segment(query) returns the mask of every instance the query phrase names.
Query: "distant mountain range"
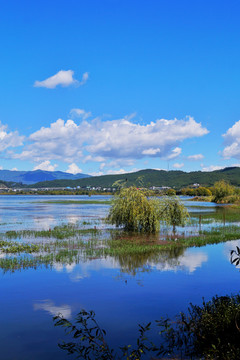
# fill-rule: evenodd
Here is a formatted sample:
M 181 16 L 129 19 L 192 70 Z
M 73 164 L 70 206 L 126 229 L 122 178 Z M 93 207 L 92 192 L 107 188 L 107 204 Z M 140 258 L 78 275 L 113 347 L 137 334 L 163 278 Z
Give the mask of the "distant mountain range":
M 88 177 L 90 177 L 90 175 L 80 173 L 78 174 L 72 174 L 64 172 L 58 171 L 45 171 L 41 170 L 29 171 L 18 171 L 4 170 L 0 170 L 0 181 L 21 183 L 27 185 L 34 184 L 39 182 L 48 181 L 52 181 L 61 179 L 70 180 L 74 180 L 83 178 Z
M 212 186 L 217 181 L 223 179 L 227 180 L 233 185 L 240 186 L 240 167 L 231 167 L 210 172 L 194 171 L 195 172 L 172 171 L 157 170 L 147 169 L 136 172 L 117 175 L 105 175 L 94 177 L 88 177 L 86 176 L 79 179 L 71 180 L 69 179 L 39 182 L 29 187 L 78 187 L 76 186 L 85 187 L 113 187 L 117 187 L 122 184 L 126 184 L 128 186 L 134 185 L 139 187 L 164 186 L 173 187 L 177 189 L 198 183 L 203 186 Z

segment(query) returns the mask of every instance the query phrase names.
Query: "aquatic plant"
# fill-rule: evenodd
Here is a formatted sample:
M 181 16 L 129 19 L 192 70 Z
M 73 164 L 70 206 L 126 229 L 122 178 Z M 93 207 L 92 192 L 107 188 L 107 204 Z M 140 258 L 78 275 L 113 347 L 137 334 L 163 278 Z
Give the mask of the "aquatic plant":
M 6 253 L 22 253 L 22 252 L 26 253 L 30 253 L 37 252 L 40 250 L 40 246 L 37 244 L 21 243 L 17 242 L 0 240 L 0 248 L 1 252 Z
M 108 344 L 106 340 L 106 331 L 100 327 L 95 318 L 95 312 L 84 310 L 80 311 L 74 323 L 65 318 L 60 314 L 54 317 L 54 325 L 63 327 L 68 335 L 71 334 L 73 338 L 72 341 L 59 343 L 58 346 L 69 354 L 81 359 L 105 359 L 103 360 L 136 359 L 149 358 L 154 354 L 159 357 L 169 355 L 182 359 L 192 358 L 216 359 L 235 360 L 240 358 L 240 295 L 215 296 L 208 302 L 203 301 L 201 306 L 190 304 L 187 313 L 182 312 L 172 320 L 165 318 L 157 319 L 153 325 L 150 321 L 147 325 L 139 325 L 139 330 L 140 334 L 136 341 L 137 346 L 127 345 L 121 346 L 117 349 L 112 349 Z M 157 346 L 155 341 L 151 340 L 146 334 L 153 326 L 158 336 Z
M 5 235 L 6 237 L 10 239 L 34 237 L 37 238 L 49 238 L 64 239 L 73 237 L 79 235 L 87 234 L 91 234 L 94 235 L 99 234 L 100 230 L 96 229 L 97 228 L 84 229 L 80 229 L 76 228 L 73 224 L 65 224 L 67 225 L 55 226 L 53 229 L 37 231 L 38 230 L 29 230 L 11 231 L 7 231 Z
M 145 326 L 139 325 L 139 332 L 140 334 L 137 340 L 137 345 L 134 347 L 131 345 L 124 346 L 119 348 L 121 353 L 120 357 L 109 345 L 106 340 L 106 331 L 102 328 L 101 328 L 96 320 L 94 311 L 89 311 L 82 310 L 77 315 L 75 323 L 73 323 L 66 319 L 60 314 L 53 318 L 55 326 L 60 326 L 64 328 L 67 334 L 72 334 L 74 340 L 70 342 L 64 342 L 57 344 L 61 349 L 66 351 L 70 355 L 74 355 L 78 358 L 87 359 L 87 360 L 94 359 L 104 360 L 125 359 L 140 360 L 144 354 L 150 352 L 148 351 L 154 347 L 153 343 L 149 341 L 145 335 L 150 329 L 151 322 Z

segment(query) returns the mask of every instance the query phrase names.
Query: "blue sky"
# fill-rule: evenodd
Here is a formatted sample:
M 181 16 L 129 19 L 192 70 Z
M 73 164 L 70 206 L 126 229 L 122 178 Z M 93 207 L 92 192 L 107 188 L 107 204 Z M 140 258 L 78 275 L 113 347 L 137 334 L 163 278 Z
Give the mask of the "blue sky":
M 56 170 L 97 174 L 120 173 L 144 168 L 194 170 L 210 170 L 240 164 L 240 107 L 239 103 L 240 27 L 239 17 L 240 5 L 239 1 L 121 0 L 91 0 L 13 1 L 0 1 L 0 37 L 1 43 L 0 70 L 1 74 L 0 89 L 0 167 L 6 169 L 30 170 L 35 169 Z

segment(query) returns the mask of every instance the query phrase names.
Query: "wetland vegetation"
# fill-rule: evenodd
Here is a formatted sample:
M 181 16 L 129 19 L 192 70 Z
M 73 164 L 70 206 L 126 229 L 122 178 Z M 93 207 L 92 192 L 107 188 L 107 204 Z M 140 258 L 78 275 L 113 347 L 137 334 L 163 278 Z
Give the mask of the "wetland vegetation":
M 77 286 L 81 286 L 79 280 L 66 280 L 66 276 L 73 276 L 78 269 L 97 267 L 95 274 L 96 279 L 93 283 L 93 293 L 97 292 L 102 302 L 109 304 L 104 292 L 108 293 L 113 309 L 112 297 L 117 303 L 123 318 L 124 308 L 131 307 L 131 301 L 125 300 L 122 306 L 116 298 L 126 291 L 126 298 L 133 296 L 127 290 L 132 288 L 134 278 L 140 290 L 135 289 L 134 302 L 136 308 L 134 320 L 126 320 L 125 326 L 129 321 L 143 323 L 140 309 L 142 305 L 147 318 L 153 325 L 153 320 L 159 318 L 156 314 L 157 307 L 154 302 L 155 296 L 147 294 L 157 291 L 159 306 L 165 302 L 175 301 L 168 295 L 164 295 L 166 291 L 171 293 L 171 286 L 178 288 L 178 293 L 173 295 L 180 299 L 185 290 L 180 288 L 181 281 L 177 284 L 168 280 L 164 283 L 163 278 L 169 279 L 170 274 L 173 279 L 188 266 L 191 272 L 200 267 L 202 262 L 206 262 L 208 257 L 204 254 L 206 247 L 212 244 L 214 248 L 231 240 L 240 239 L 240 230 L 238 226 L 240 210 L 237 206 L 233 207 L 216 206 L 203 203 L 186 202 L 190 216 L 184 227 L 176 223 L 176 232 L 172 228 L 172 224 L 163 218 L 159 223 L 161 231 L 150 233 L 127 231 L 123 226 L 119 228 L 104 222 L 110 207 L 103 202 L 111 200 L 107 198 L 99 199 L 93 198 L 94 202 L 80 198 L 81 203 L 73 203 L 74 199 L 65 199 L 60 206 L 51 199 L 44 201 L 36 202 L 36 197 L 28 200 L 29 206 L 41 215 L 41 210 L 54 209 L 63 221 L 52 227 L 50 220 L 46 223 L 47 215 L 43 219 L 42 225 L 46 228 L 34 228 L 35 225 L 26 226 L 26 221 L 18 216 L 15 221 L 11 220 L 11 230 L 8 229 L 10 223 L 8 219 L 3 217 L 2 222 L 2 231 L 0 243 L 0 268 L 4 277 L 18 278 L 17 274 L 21 271 L 21 278 L 37 278 L 46 274 L 46 289 L 49 281 L 50 272 L 55 273 L 54 279 L 61 278 L 66 289 L 65 294 L 77 291 Z M 91 274 L 82 272 L 79 276 L 76 272 L 76 279 L 82 279 L 82 284 L 80 297 L 86 296 L 85 304 L 87 308 L 94 308 L 103 321 L 107 309 L 104 304 L 105 314 L 100 312 L 96 301 L 94 306 L 89 304 L 88 285 L 91 281 Z M 200 307 L 205 310 L 218 305 L 206 295 L 212 292 L 210 287 L 200 292 L 199 300 L 203 296 L 207 296 L 207 302 Z M 51 314 L 57 315 L 57 311 L 64 314 L 69 323 L 74 323 L 63 309 L 45 304 L 41 307 Z M 104 290 L 106 285 L 105 280 L 107 266 L 113 266 L 109 272 L 114 279 L 110 282 L 110 291 Z M 167 329 L 173 329 L 169 333 L 173 334 L 176 342 L 178 328 L 169 321 L 164 323 Z M 137 354 L 140 348 L 133 345 L 128 349 L 128 355 Z M 147 296 L 143 301 L 149 303 L 149 310 L 143 305 L 139 291 Z M 106 264 L 106 268 L 102 274 L 99 268 L 100 264 Z M 52 297 L 45 289 L 44 301 Z M 209 282 L 209 273 L 205 273 L 204 282 Z M 227 282 L 237 281 L 232 274 Z M 110 335 L 116 331 L 110 325 L 109 329 Z M 25 210 L 24 203 L 19 205 L 22 209 L 19 215 Z M 188 253 L 193 248 L 193 259 Z M 168 318 L 163 319 L 173 319 L 173 310 Z M 129 335 L 131 339 L 129 343 L 134 345 L 134 339 Z M 187 322 L 190 327 L 190 321 L 185 311 Z M 195 308 L 199 314 L 203 314 L 199 308 Z M 157 275 L 159 282 L 152 281 Z M 149 285 L 143 286 L 143 279 Z M 179 306 L 187 303 L 185 299 Z M 117 348 L 118 344 L 114 343 L 113 348 Z M 187 273 L 185 279 L 191 279 Z M 56 284 L 51 283 L 54 290 Z M 41 295 L 33 295 L 38 299 Z M 79 212 L 83 217 L 76 216 Z M 238 251 L 232 255 L 238 256 Z M 192 276 L 193 281 L 199 281 Z M 121 287 L 121 294 L 117 289 Z M 178 345 L 174 344 L 175 351 Z M 124 337 L 121 343 L 125 343 Z M 143 324 L 142 330 L 146 328 Z M 165 356 L 163 351 L 161 356 Z M 189 261 L 193 262 L 187 265 Z M 137 316 L 141 317 L 139 321 Z

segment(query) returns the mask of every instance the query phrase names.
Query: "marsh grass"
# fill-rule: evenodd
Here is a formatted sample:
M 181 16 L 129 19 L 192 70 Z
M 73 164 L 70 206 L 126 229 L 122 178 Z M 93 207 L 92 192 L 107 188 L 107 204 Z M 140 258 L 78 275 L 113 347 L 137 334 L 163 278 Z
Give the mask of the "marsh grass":
M 19 243 L 20 242 L 8 241 L 0 240 L 0 249 L 2 253 L 7 253 L 5 254 L 12 253 L 10 254 L 23 253 L 28 253 L 30 254 L 34 252 L 39 252 L 40 248 L 41 247 L 37 244 Z
M 97 235 L 101 231 L 95 228 L 85 229 L 79 229 L 75 227 L 75 226 L 71 224 L 66 224 L 68 225 L 63 225 L 54 227 L 53 229 L 37 231 L 38 230 L 28 230 L 12 231 L 8 231 L 5 233 L 5 237 L 9 239 L 26 238 L 46 238 L 65 239 L 73 237 L 80 235 Z
M 52 267 L 54 263 L 70 264 L 89 259 L 94 259 L 112 257 L 119 261 L 121 268 L 133 274 L 136 269 L 142 268 L 150 262 L 155 263 L 160 263 L 175 259 L 172 265 L 177 266 L 176 258 L 188 247 L 200 247 L 209 244 L 215 244 L 231 240 L 235 240 L 240 238 L 240 227 L 233 225 L 221 227 L 215 227 L 208 231 L 199 231 L 199 235 L 179 235 L 171 236 L 167 235 L 163 237 L 155 234 L 132 234 L 119 229 L 99 230 L 95 228 L 79 229 L 73 223 L 56 227 L 47 231 L 34 231 L 30 230 L 14 231 L 8 231 L 4 236 L 9 240 L 0 240 L 0 252 L 7 254 L 7 257 L 0 259 L 0 267 L 4 269 L 21 269 L 29 267 L 35 267 L 43 265 Z M 27 243 L 12 240 L 12 239 L 35 238 L 35 243 Z M 23 256 L 10 258 L 10 255 L 19 254 L 29 254 L 27 258 Z

